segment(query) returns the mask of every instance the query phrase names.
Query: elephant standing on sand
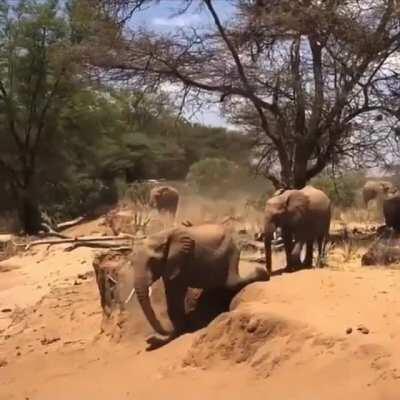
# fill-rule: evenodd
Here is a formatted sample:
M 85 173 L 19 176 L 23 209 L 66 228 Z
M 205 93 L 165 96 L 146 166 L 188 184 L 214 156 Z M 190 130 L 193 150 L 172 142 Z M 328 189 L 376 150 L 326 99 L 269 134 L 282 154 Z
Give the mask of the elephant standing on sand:
M 159 186 L 152 189 L 150 193 L 150 203 L 149 201 L 150 206 L 157 209 L 159 213 L 169 213 L 173 218 L 175 215 L 177 210 L 179 199 L 179 195 L 178 191 L 174 188 L 170 186 Z
M 272 197 L 267 201 L 265 209 L 264 228 L 264 239 L 266 259 L 266 267 L 268 276 L 271 276 L 272 262 L 271 243 L 274 231 L 279 227 L 282 229 L 282 235 L 285 248 L 287 263 L 287 270 L 291 271 L 296 267 L 301 265 L 300 254 L 304 244 L 306 244 L 306 254 L 304 262 L 305 266 L 312 266 L 313 250 L 314 241 L 318 242 L 318 264 L 320 264 L 329 232 L 331 216 L 331 204 L 330 200 L 325 193 L 311 186 L 307 186 L 300 190 L 280 190 Z
M 400 231 L 400 192 L 394 189 L 392 189 L 385 197 L 383 201 L 383 212 L 386 226 L 390 227 L 396 230 L 396 231 Z
M 389 193 L 394 190 L 394 186 L 391 182 L 387 181 L 367 181 L 364 186 L 362 190 L 362 194 L 365 207 L 368 207 L 369 202 L 376 199 L 381 201 L 383 197 Z
M 188 287 L 205 289 L 222 288 L 230 288 L 234 290 L 239 290 L 250 283 L 267 279 L 264 269 L 259 269 L 246 277 L 240 277 L 239 272 L 239 264 L 240 252 L 231 235 L 223 225 L 207 224 L 197 226 L 173 228 L 154 235 L 145 240 L 133 254 L 132 259 L 134 274 L 134 286 L 138 300 L 147 319 L 156 332 L 165 337 L 153 336 L 147 342 L 154 348 L 167 343 L 185 331 L 186 327 L 184 302 Z M 154 312 L 149 296 L 149 287 L 162 276 L 165 288 L 168 315 L 173 325 L 173 332 L 167 332 L 163 327 Z

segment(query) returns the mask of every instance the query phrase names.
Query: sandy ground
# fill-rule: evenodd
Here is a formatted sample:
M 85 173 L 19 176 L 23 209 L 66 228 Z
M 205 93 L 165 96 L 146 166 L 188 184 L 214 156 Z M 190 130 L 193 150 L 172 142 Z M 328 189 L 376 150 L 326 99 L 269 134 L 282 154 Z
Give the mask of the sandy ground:
M 144 337 L 150 331 L 139 310 L 135 317 L 146 328 L 121 341 L 111 340 L 100 333 L 101 313 L 97 289 L 91 269 L 94 250 L 81 248 L 65 254 L 60 247 L 34 248 L 22 257 L 15 257 L 0 263 L 0 399 L 27 399 L 34 400 L 83 398 L 110 399 L 162 399 L 170 396 L 176 399 L 244 399 L 321 400 L 362 398 L 368 400 L 398 400 L 400 395 L 400 270 L 361 268 L 357 250 L 337 250 L 330 258 L 331 268 L 304 271 L 276 276 L 269 282 L 250 285 L 237 295 L 231 304 L 231 311 L 220 315 L 207 327 L 192 334 L 186 334 L 163 348 L 150 352 L 145 351 Z M 71 234 L 89 234 L 98 232 L 96 225 L 81 228 Z M 280 254 L 275 261 L 276 268 L 281 266 L 282 258 Z

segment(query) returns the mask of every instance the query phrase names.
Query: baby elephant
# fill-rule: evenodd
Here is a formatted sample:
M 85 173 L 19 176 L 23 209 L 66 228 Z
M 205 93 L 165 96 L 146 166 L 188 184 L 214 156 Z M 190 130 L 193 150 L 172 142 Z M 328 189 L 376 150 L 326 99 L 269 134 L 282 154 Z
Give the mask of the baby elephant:
M 267 276 L 264 269 L 257 270 L 245 278 L 239 275 L 239 262 L 240 252 L 231 235 L 223 225 L 205 224 L 206 225 L 173 228 L 159 233 L 148 238 L 133 252 L 134 285 L 138 300 L 147 319 L 156 332 L 164 337 L 154 336 L 147 340 L 151 347 L 155 348 L 167 343 L 186 331 L 186 327 L 184 302 L 188 287 L 205 289 L 222 288 L 229 288 L 239 290 L 251 282 L 266 280 Z M 164 282 L 167 304 L 167 312 L 173 326 L 173 331 L 169 333 L 165 330 L 156 316 L 149 298 L 149 288 L 160 276 Z
M 157 209 L 159 213 L 169 213 L 173 218 L 175 215 L 177 210 L 179 199 L 179 194 L 177 190 L 170 186 L 159 186 L 152 189 L 150 193 L 150 203 L 149 201 L 150 206 Z

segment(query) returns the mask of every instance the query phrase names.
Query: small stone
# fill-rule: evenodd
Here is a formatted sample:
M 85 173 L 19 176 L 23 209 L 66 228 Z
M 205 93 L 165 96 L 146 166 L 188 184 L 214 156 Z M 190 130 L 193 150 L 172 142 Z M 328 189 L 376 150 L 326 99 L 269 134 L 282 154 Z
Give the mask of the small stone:
M 370 330 L 369 332 L 369 329 L 362 325 L 361 325 L 356 329 L 363 334 L 369 334 Z
M 247 331 L 250 333 L 254 333 L 257 329 L 259 324 L 259 320 L 253 320 L 249 322 L 247 326 Z
M 78 278 L 82 280 L 86 280 L 87 278 L 88 277 L 84 274 L 78 274 Z M 82 262 L 84 263 L 87 261 Z
M 80 285 L 81 285 L 81 282 L 80 282 L 76 280 L 75 279 L 74 284 L 75 286 Z
M 4 367 L 8 365 L 8 361 L 7 363 L 6 359 L 0 359 L 0 368 Z
M 350 327 L 346 329 L 346 334 L 351 334 L 353 330 L 351 327 Z
M 3 308 L 1 311 L 1 312 L 6 313 L 12 312 L 12 309 L 10 308 Z
M 21 356 L 21 352 L 19 350 L 16 354 L 17 356 Z

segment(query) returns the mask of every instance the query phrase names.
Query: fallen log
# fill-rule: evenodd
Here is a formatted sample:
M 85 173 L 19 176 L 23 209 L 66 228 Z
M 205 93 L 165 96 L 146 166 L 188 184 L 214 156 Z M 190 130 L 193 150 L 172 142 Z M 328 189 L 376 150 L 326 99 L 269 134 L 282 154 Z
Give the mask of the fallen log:
M 105 243 L 99 242 L 101 243 L 93 242 L 80 242 L 76 243 L 72 244 L 74 245 L 69 246 L 64 249 L 65 252 L 70 252 L 74 250 L 79 247 L 101 248 L 104 249 L 113 249 L 114 251 L 123 252 L 127 252 L 132 250 L 132 246 L 123 246 L 122 247 L 120 243 Z
M 56 227 L 57 230 L 60 231 L 73 227 L 79 224 L 88 220 L 88 217 L 84 216 L 81 216 L 72 220 L 67 221 L 60 223 L 57 224 Z
M 82 237 L 71 238 L 48 240 L 37 240 L 27 244 L 24 250 L 29 250 L 32 246 L 42 245 L 46 244 L 51 246 L 51 245 L 71 243 L 97 242 L 116 241 L 125 240 L 129 239 L 132 240 L 141 240 L 145 237 L 137 237 L 130 235 L 125 234 L 125 235 L 112 236 Z

